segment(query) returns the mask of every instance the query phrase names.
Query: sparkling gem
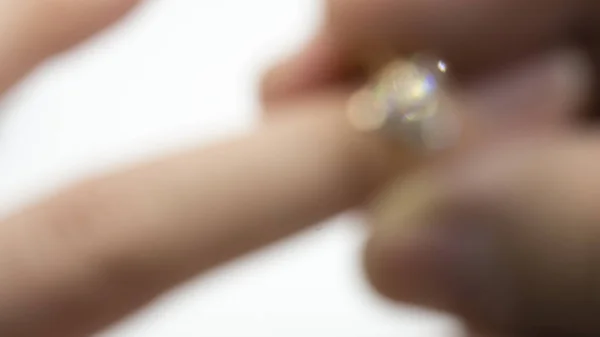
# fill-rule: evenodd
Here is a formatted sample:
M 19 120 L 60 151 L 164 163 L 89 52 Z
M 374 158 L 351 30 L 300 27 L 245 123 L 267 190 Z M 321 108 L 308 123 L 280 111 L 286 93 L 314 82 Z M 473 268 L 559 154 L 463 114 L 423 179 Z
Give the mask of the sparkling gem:
M 356 93 L 350 101 L 349 113 L 350 121 L 357 129 L 365 131 L 381 131 L 392 138 L 411 143 L 430 149 L 440 149 L 450 146 L 456 142 L 460 133 L 460 123 L 451 111 L 447 111 L 449 102 L 443 81 L 448 68 L 445 62 L 431 59 L 425 62 L 423 58 L 407 60 L 401 59 L 393 62 L 384 69 L 371 85 Z
M 441 73 L 446 73 L 447 71 L 447 64 L 443 61 L 438 61 L 437 67 L 439 71 L 443 72 Z
M 436 113 L 439 107 L 440 91 L 439 77 L 431 70 L 414 62 L 406 61 L 397 61 L 384 70 L 375 88 L 376 98 L 381 106 L 386 106 L 388 118 L 392 121 L 405 122 L 421 121 L 430 117 Z

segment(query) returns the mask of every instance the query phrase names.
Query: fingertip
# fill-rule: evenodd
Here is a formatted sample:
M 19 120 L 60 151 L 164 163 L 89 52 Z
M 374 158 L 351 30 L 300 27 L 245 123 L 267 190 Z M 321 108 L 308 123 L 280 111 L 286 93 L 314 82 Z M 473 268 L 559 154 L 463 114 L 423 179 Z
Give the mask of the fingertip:
M 413 267 L 419 267 L 410 261 L 413 258 L 396 248 L 397 244 L 385 239 L 380 236 L 372 236 L 366 243 L 363 255 L 363 268 L 367 279 L 372 288 L 380 295 L 391 300 L 405 303 L 422 305 L 422 288 L 420 287 L 423 276 L 421 272 Z

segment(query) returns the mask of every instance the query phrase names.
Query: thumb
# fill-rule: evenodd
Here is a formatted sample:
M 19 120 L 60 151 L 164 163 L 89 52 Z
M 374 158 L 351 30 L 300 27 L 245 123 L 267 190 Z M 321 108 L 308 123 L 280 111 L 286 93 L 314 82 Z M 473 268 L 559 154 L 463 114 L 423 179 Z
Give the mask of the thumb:
M 600 150 L 600 137 L 564 137 L 507 144 L 463 165 L 459 174 L 431 175 L 404 186 L 394 205 L 403 205 L 393 215 L 376 219 L 377 224 L 366 251 L 366 267 L 370 280 L 381 293 L 393 299 L 427 306 L 455 313 L 464 318 L 472 329 L 480 332 L 516 336 L 595 336 L 600 334 L 600 322 L 597 318 L 600 308 L 600 208 L 596 205 L 600 199 L 600 161 L 596 155 Z

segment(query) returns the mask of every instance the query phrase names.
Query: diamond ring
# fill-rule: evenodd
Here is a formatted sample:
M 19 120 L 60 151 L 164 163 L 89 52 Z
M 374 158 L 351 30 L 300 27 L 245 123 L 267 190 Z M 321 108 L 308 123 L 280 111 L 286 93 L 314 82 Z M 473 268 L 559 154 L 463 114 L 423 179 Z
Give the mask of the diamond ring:
M 375 77 L 373 81 L 355 93 L 351 99 L 348 110 L 349 119 L 357 129 L 367 132 L 378 132 L 395 141 L 400 141 L 425 150 L 439 150 L 454 146 L 460 134 L 460 123 L 456 115 L 450 109 L 450 101 L 445 87 L 448 68 L 444 61 L 416 57 L 412 59 L 398 59 L 390 63 Z

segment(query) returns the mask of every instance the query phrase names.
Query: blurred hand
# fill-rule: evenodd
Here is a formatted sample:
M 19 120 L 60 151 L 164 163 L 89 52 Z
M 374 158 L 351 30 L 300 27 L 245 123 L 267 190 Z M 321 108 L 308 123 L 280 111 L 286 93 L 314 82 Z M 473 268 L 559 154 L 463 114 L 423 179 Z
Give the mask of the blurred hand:
M 600 272 L 600 208 L 596 205 L 600 199 L 600 140 L 588 126 L 577 123 L 583 115 L 597 115 L 599 106 L 595 100 L 599 97 L 595 83 L 600 60 L 599 5 L 593 1 L 555 0 L 496 0 L 480 1 L 396 0 L 329 0 L 329 21 L 309 46 L 296 56 L 272 70 L 265 79 L 264 97 L 271 101 L 310 93 L 339 82 L 363 79 L 391 57 L 429 50 L 446 59 L 459 80 L 466 104 L 464 114 L 483 121 L 484 130 L 446 166 L 429 168 L 412 178 L 401 172 L 398 185 L 392 185 L 383 199 L 383 213 L 376 214 L 365 257 L 367 275 L 377 290 L 391 299 L 459 314 L 476 336 L 594 336 L 600 334 L 600 284 L 597 276 Z
M 190 151 L 80 183 L 38 204 L 23 210 L 0 223 L 0 336 L 22 337 L 86 336 L 116 321 L 177 284 L 237 257 L 292 234 L 344 210 L 362 203 L 387 177 L 391 158 L 386 147 L 377 139 L 364 136 L 354 131 L 345 121 L 346 88 L 338 87 L 278 105 L 275 109 L 291 117 L 270 122 L 255 133 L 209 148 Z M 74 45 L 120 18 L 136 4 L 136 0 L 4 0 L 0 5 L 0 95 L 41 62 Z
M 448 59 L 460 75 L 474 73 L 503 64 L 503 60 L 520 60 L 563 35 L 570 23 L 586 22 L 574 13 L 586 13 L 583 2 L 565 1 L 537 2 L 507 1 L 461 2 L 348 0 L 331 2 L 331 20 L 308 50 L 266 75 L 264 87 L 265 112 L 271 117 L 261 131 L 211 148 L 191 151 L 81 183 L 2 222 L 0 231 L 0 336 L 81 336 L 96 331 L 131 312 L 182 281 L 363 202 L 402 167 L 412 167 L 409 157 L 392 149 L 378 139 L 354 132 L 343 117 L 349 89 L 394 53 L 433 49 Z M 508 71 L 477 76 L 480 81 L 464 90 L 465 113 L 486 122 L 486 137 L 472 142 L 474 147 L 506 137 L 505 130 L 525 130 L 555 139 L 558 145 L 581 96 L 581 59 L 577 53 L 561 51 L 518 63 Z M 134 0 L 72 1 L 6 0 L 0 6 L 0 20 L 6 28 L 0 36 L 0 93 L 4 91 L 44 60 L 63 51 L 116 20 L 136 4 Z M 391 227 L 376 225 L 367 256 L 368 273 L 379 290 L 395 299 L 435 305 L 422 298 L 441 298 L 453 292 L 418 292 L 407 280 L 441 280 L 420 271 L 429 264 L 414 264 L 413 255 L 397 249 L 404 241 L 387 234 L 406 223 L 398 220 Z M 515 306 L 506 317 L 523 319 L 522 324 L 512 324 L 538 334 L 536 326 L 557 321 L 536 305 L 549 303 L 559 312 L 581 302 L 556 302 L 544 292 L 524 302 L 535 283 L 516 283 Z M 528 268 L 534 266 L 553 266 L 555 255 L 532 244 L 532 254 L 518 254 L 519 250 L 506 249 L 523 265 L 508 265 L 506 275 L 528 276 L 524 280 L 546 280 L 552 268 Z M 510 168 L 555 163 L 569 165 L 563 154 L 584 155 L 592 142 L 565 142 L 580 150 L 551 155 L 562 146 L 547 146 L 545 151 L 528 152 Z M 510 235 L 489 235 L 506 247 L 518 241 L 524 247 L 549 233 L 530 235 L 525 226 L 490 226 L 492 234 L 499 228 L 514 228 Z M 459 303 L 483 315 L 475 318 L 449 306 L 478 326 L 504 328 L 465 298 L 456 295 L 450 303 Z M 577 226 L 582 234 L 558 220 L 551 233 L 562 233 L 576 243 L 578 238 L 593 238 L 592 226 Z M 507 178 L 505 187 L 514 186 L 515 200 L 538 200 L 535 192 L 527 199 L 520 188 L 549 187 L 553 184 L 529 185 Z M 496 284 L 465 278 L 454 284 L 478 287 L 483 295 Z M 468 180 L 460 188 L 438 188 L 454 192 L 454 201 L 467 200 Z M 574 178 L 563 168 L 552 175 L 535 177 L 567 182 Z M 579 249 L 570 261 L 580 262 L 595 256 Z M 589 278 L 573 278 L 569 285 L 592 285 Z M 527 176 L 517 169 L 497 172 L 512 177 Z M 495 266 L 493 260 L 476 253 L 467 256 L 482 256 L 483 265 Z M 588 325 L 562 324 L 567 332 Z M 562 220 L 581 213 L 565 211 Z M 471 28 L 483 29 L 480 34 L 473 34 Z M 568 200 L 592 200 L 580 196 Z M 497 112 L 512 112 L 499 118 Z M 508 199 L 497 198 L 499 206 Z M 456 172 L 471 172 L 467 167 Z M 494 185 L 477 183 L 481 187 Z

